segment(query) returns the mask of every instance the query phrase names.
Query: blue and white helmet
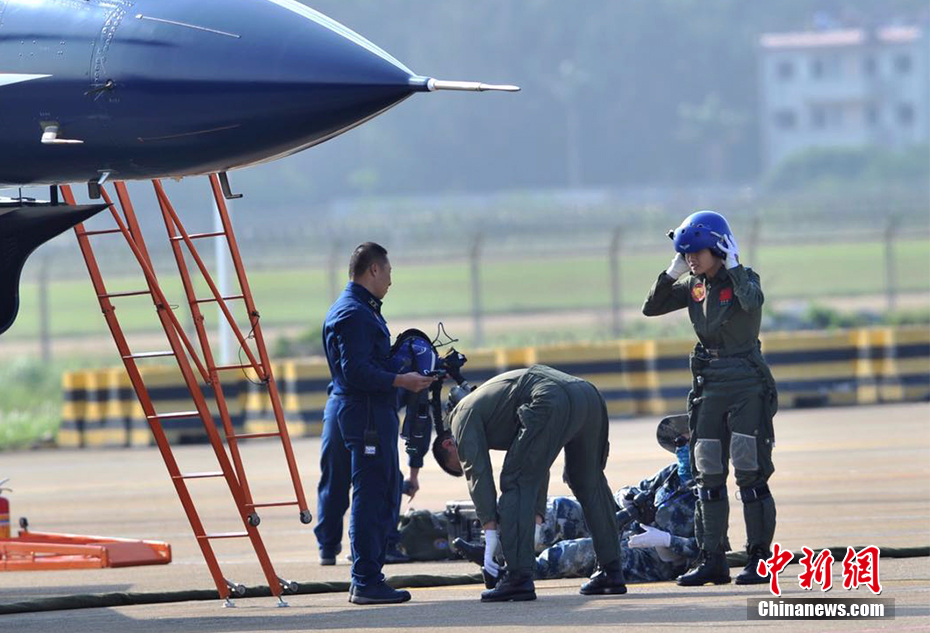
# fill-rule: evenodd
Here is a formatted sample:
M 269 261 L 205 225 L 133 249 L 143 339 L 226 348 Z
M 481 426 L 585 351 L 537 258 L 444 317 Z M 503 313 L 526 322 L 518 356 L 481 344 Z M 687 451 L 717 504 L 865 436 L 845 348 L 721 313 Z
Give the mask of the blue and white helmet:
M 725 254 L 717 248 L 717 243 L 725 236 L 732 236 L 732 232 L 726 218 L 720 214 L 709 210 L 702 210 L 688 216 L 677 229 L 668 232 L 668 236 L 673 240 L 676 251 L 682 254 L 695 253 L 707 248 L 717 257 L 724 258 Z
M 388 370 L 397 373 L 417 372 L 422 374 L 439 369 L 441 364 L 439 355 L 429 336 L 420 330 L 412 328 L 401 333 L 397 338 L 392 346 L 388 363 Z

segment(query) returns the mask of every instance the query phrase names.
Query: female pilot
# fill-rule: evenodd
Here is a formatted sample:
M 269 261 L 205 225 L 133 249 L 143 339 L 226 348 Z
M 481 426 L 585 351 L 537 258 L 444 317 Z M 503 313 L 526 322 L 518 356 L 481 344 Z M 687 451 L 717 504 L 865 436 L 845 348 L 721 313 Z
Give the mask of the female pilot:
M 692 471 L 699 490 L 695 519 L 695 534 L 701 553 L 696 568 L 678 578 L 678 585 L 689 586 L 730 583 L 730 575 L 726 557 L 729 508 L 727 489 L 728 461 L 732 461 L 746 525 L 748 564 L 735 580 L 737 584 L 760 584 L 768 581 L 756 572 L 758 561 L 769 557 L 776 519 L 775 504 L 767 483 L 774 470 L 771 457 L 774 440 L 772 420 L 778 406 L 774 380 L 760 350 L 759 336 L 763 295 L 758 274 L 740 264 L 738 247 L 725 217 L 712 211 L 700 211 L 687 217 L 679 227 L 670 233 L 676 253 L 669 268 L 659 275 L 642 308 L 645 316 L 656 316 L 687 307 L 698 341 L 691 356 L 692 387 L 688 401 Z

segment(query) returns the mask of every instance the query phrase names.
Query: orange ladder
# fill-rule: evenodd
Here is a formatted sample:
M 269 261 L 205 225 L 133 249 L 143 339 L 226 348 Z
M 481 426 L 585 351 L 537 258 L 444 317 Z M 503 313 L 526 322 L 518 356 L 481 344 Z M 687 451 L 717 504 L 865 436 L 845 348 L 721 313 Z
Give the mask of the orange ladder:
M 221 219 L 223 231 L 188 235 L 159 181 L 153 181 L 156 193 L 203 353 L 210 383 L 213 387 L 219 413 L 223 423 L 231 456 L 249 511 L 249 519 L 255 527 L 260 524 L 259 508 L 281 506 L 299 506 L 301 523 L 309 524 L 312 519 L 307 505 L 286 424 L 283 409 L 264 341 L 260 324 L 260 313 L 256 309 L 218 177 L 214 173 L 210 178 L 214 199 Z M 253 501 L 238 447 L 239 440 L 278 436 L 281 441 L 295 493 L 295 500 L 259 503 Z M 220 372 L 251 369 L 267 390 L 275 416 L 277 432 L 237 434 L 233 428 L 221 386 Z M 218 366 L 214 360 L 200 307 L 203 303 L 217 303 L 231 329 L 248 359 L 248 363 Z M 240 294 L 222 297 L 193 241 L 205 238 L 225 238 L 240 287 Z M 254 338 L 258 354 L 256 358 L 230 310 L 227 302 L 243 300 L 248 315 L 251 331 L 249 338 Z M 206 298 L 197 298 L 190 273 L 181 244 L 185 245 L 213 296 Z
M 280 504 L 254 504 L 244 491 L 245 474 L 234 439 L 229 443 L 236 465 L 235 472 L 226 452 L 194 371 L 192 362 L 205 382 L 212 384 L 227 437 L 235 436 L 218 377 L 219 368 L 213 366 L 206 336 L 201 340 L 210 370 L 201 361 L 161 289 L 151 261 L 125 184 L 117 181 L 114 185 L 122 211 L 122 218 L 106 191 L 100 188 L 118 228 L 87 231 L 81 223 L 74 229 L 104 316 L 142 408 L 220 596 L 227 606 L 234 606 L 230 597 L 245 595 L 245 587 L 224 577 L 212 546 L 212 540 L 248 537 L 256 554 L 271 591 L 279 599 L 279 606 L 287 606 L 281 594 L 297 591 L 297 584 L 277 576 L 257 528 L 259 521 L 255 508 Z M 171 351 L 132 353 L 117 318 L 112 299 L 142 295 L 151 296 Z M 90 242 L 90 237 L 117 233 L 123 236 L 145 277 L 147 289 L 127 292 L 108 292 Z M 206 533 L 187 486 L 188 480 L 220 477 L 225 479 L 244 526 L 245 532 Z M 221 471 L 181 473 L 162 425 L 162 421 L 196 417 L 201 420 Z M 138 360 L 169 356 L 175 358 L 196 410 L 161 413 L 156 411 L 137 364 Z M 310 522 L 285 426 L 281 435 L 298 498 L 294 504 L 300 506 L 302 522 Z M 260 376 L 270 376 L 270 368 L 262 339 L 256 339 L 261 349 L 260 354 L 268 371 Z M 76 203 L 70 186 L 61 186 L 63 197 L 70 204 Z M 230 236 L 230 247 L 238 260 L 238 247 Z M 155 181 L 157 192 L 161 184 Z M 232 236 L 231 225 L 227 233 Z

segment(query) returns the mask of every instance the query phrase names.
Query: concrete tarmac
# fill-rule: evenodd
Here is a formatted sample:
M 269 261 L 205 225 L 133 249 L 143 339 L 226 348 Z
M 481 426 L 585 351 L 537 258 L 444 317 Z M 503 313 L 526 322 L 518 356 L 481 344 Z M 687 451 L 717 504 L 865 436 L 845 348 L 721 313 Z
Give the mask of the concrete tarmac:
M 539 582 L 539 601 L 521 604 L 491 605 L 478 603 L 479 585 L 414 590 L 411 604 L 363 608 L 347 604 L 345 593 L 291 596 L 289 609 L 276 609 L 271 598 L 241 599 L 236 609 L 222 609 L 218 601 L 197 602 L 0 616 L 0 631 L 146 631 L 455 630 L 515 631 L 524 629 L 584 627 L 612 629 L 628 623 L 650 628 L 778 626 L 788 630 L 930 630 L 930 558 L 883 559 L 881 563 L 882 597 L 896 600 L 896 620 L 792 622 L 747 621 L 747 597 L 768 597 L 767 588 L 727 586 L 685 590 L 670 583 L 631 586 L 628 596 L 590 599 L 577 594 L 580 579 Z M 789 549 L 858 546 L 902 547 L 930 545 L 930 404 L 920 403 L 785 411 L 776 416 L 775 474 L 770 483 L 778 504 L 777 541 Z M 164 540 L 172 544 L 175 562 L 166 566 L 76 571 L 0 573 L 0 604 L 54 596 L 119 592 L 155 592 L 214 588 L 158 452 L 153 449 L 40 451 L 2 455 L 0 478 L 12 476 L 11 517 L 28 516 L 34 530 Z M 318 567 L 312 527 L 300 524 L 294 508 L 270 508 L 262 514 L 261 532 L 279 576 L 302 582 L 349 580 L 349 565 L 343 559 L 334 567 Z M 608 479 L 614 489 L 644 479 L 672 460 L 654 441 L 657 418 L 638 418 L 612 422 Z M 292 496 L 279 442 L 259 440 L 245 446 L 243 454 L 255 501 L 282 501 Z M 199 511 L 209 532 L 241 530 L 223 480 L 205 479 L 190 482 Z M 468 498 L 464 480 L 449 478 L 429 462 L 421 475 L 421 492 L 405 508 L 440 510 L 448 500 Z M 217 553 L 226 577 L 250 586 L 267 584 L 246 539 L 217 541 Z M 307 496 L 315 513 L 319 439 L 294 442 Z M 384 569 L 387 574 L 466 574 L 478 570 L 464 561 L 399 565 Z M 183 472 L 215 469 L 209 446 L 184 446 L 175 451 Z M 790 566 L 780 576 L 785 597 L 817 597 L 825 594 L 803 591 L 797 585 L 798 566 Z M 874 598 L 868 589 L 842 590 L 842 563 L 834 564 L 834 588 L 826 598 Z M 734 500 L 731 480 L 731 543 L 738 549 L 744 538 L 739 501 Z M 568 494 L 560 480 L 561 458 L 554 466 L 550 494 Z

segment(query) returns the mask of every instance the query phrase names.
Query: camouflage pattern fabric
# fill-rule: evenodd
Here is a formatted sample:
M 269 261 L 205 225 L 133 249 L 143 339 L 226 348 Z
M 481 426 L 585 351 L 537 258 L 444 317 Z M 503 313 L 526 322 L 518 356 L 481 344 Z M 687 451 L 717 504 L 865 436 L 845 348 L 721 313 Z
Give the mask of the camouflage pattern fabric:
M 623 488 L 614 496 L 619 507 L 621 499 L 631 491 L 635 493 L 659 487 L 654 498 L 655 518 L 649 525 L 672 534 L 670 547 L 662 552 L 655 548 L 629 548 L 629 537 L 641 531 L 637 522 L 630 523 L 619 535 L 622 567 L 628 583 L 663 581 L 672 579 L 685 572 L 700 553 L 694 537 L 695 497 L 691 488 L 682 487 L 677 472 L 677 464 L 673 463 L 636 486 Z M 548 500 L 542 534 L 543 550 L 536 560 L 536 578 L 541 579 L 590 576 L 595 570 L 596 557 L 580 504 L 571 497 L 555 497 Z

